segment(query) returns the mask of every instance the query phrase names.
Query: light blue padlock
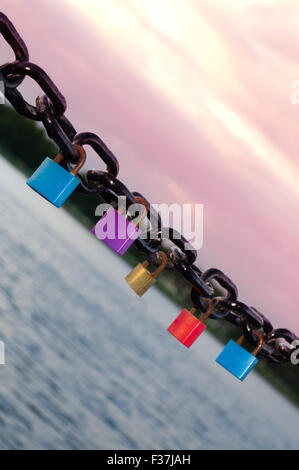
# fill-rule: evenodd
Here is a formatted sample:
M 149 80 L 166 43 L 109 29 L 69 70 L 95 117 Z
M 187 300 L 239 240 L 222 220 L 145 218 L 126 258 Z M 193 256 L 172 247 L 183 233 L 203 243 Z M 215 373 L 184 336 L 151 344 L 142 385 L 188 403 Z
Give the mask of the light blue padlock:
M 262 347 L 263 343 L 263 337 L 260 333 L 255 331 L 255 333 L 259 338 L 259 344 L 251 354 L 241 346 L 244 340 L 244 335 L 236 342 L 231 339 L 217 358 L 215 361 L 227 370 L 241 381 L 243 381 L 249 373 L 254 367 L 258 362 L 256 356 L 260 351 Z
M 47 157 L 38 168 L 32 176 L 28 179 L 27 183 L 31 188 L 57 207 L 61 207 L 68 198 L 80 183 L 79 179 L 76 176 L 84 164 L 86 159 L 86 154 L 82 146 L 75 145 L 79 152 L 79 161 L 72 171 L 70 172 L 63 168 L 60 164 L 63 159 L 63 156 L 60 152 L 54 160 Z

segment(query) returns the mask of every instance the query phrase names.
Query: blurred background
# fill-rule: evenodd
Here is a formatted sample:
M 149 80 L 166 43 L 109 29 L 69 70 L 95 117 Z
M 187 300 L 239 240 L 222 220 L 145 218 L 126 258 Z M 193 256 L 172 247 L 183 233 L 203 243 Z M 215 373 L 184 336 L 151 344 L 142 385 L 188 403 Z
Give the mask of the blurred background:
M 199 203 L 204 205 L 204 243 L 197 260 L 201 268 L 219 267 L 237 283 L 241 300 L 261 310 L 277 326 L 299 331 L 297 276 L 299 223 L 296 211 L 299 199 L 297 125 L 299 106 L 292 103 L 293 82 L 299 78 L 297 62 L 299 9 L 295 1 L 215 0 L 84 0 L 26 0 L 2 0 L 1 9 L 13 22 L 28 46 L 31 61 L 45 69 L 68 100 L 67 115 L 79 131 L 97 132 L 120 160 L 120 177 L 130 189 L 142 192 L 152 203 Z M 212 363 L 222 345 L 208 335 L 188 353 L 164 331 L 180 310 L 155 288 L 141 304 L 117 281 L 131 268 L 102 247 L 63 210 L 57 211 L 24 186 L 24 177 L 1 160 L 2 264 L 4 275 L 1 298 L 3 339 L 7 347 L 7 365 L 2 367 L 0 418 L 4 430 L 2 448 L 115 448 L 296 448 L 298 411 L 253 373 L 241 387 Z M 46 157 L 55 155 L 55 147 L 48 142 L 39 127 L 16 115 L 8 106 L 0 106 L 0 152 L 26 174 Z M 261 367 L 265 376 L 296 403 L 298 370 L 292 367 Z M 40 90 L 26 77 L 20 89 L 32 104 Z M 2 39 L 0 63 L 13 60 L 12 52 Z M 94 153 L 90 152 L 87 167 L 103 168 Z M 73 196 L 67 208 L 78 215 L 78 196 Z M 176 302 L 183 289 L 179 283 L 178 292 L 168 291 Z M 66 249 L 71 245 L 76 251 L 76 264 Z M 247 437 L 253 421 L 257 434 Z M 273 409 L 284 409 L 280 416 L 273 416 Z

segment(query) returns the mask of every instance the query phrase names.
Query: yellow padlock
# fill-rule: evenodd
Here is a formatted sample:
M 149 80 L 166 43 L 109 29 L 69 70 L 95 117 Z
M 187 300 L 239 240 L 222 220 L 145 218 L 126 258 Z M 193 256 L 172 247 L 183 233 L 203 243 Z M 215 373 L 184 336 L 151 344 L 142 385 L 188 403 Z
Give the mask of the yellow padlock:
M 158 254 L 161 260 L 160 266 L 151 274 L 146 268 L 151 264 L 147 261 L 145 261 L 141 264 L 139 264 L 126 276 L 125 280 L 134 291 L 137 295 L 142 296 L 156 281 L 157 276 L 164 270 L 167 264 L 168 260 L 167 256 L 164 252 L 160 251 Z

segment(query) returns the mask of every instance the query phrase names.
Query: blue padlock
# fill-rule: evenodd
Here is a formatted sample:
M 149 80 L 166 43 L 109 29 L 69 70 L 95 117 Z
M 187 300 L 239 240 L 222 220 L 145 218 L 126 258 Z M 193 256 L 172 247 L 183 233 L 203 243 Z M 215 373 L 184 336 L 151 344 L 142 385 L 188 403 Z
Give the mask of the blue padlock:
M 255 349 L 252 354 L 250 353 L 241 346 L 244 340 L 244 335 L 236 342 L 231 339 L 215 361 L 227 370 L 241 381 L 243 381 L 249 373 L 258 362 L 256 356 L 260 351 L 262 347 L 263 343 L 263 335 L 255 330 L 255 334 L 259 337 L 259 344 Z
M 63 168 L 60 164 L 63 159 L 62 153 L 59 153 L 55 159 L 53 160 L 47 157 L 38 168 L 32 176 L 28 179 L 27 183 L 31 188 L 57 207 L 61 207 L 68 198 L 80 183 L 79 179 L 76 176 L 84 164 L 86 159 L 86 154 L 84 148 L 78 145 L 75 145 L 79 152 L 79 161 L 72 171 L 70 172 Z

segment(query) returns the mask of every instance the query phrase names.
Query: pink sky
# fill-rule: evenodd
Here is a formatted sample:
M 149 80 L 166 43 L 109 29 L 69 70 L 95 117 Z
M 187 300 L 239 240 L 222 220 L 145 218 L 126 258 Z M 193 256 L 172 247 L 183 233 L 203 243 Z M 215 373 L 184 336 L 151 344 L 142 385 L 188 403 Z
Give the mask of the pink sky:
M 197 259 L 202 268 L 218 267 L 231 276 L 239 288 L 240 299 L 259 309 L 273 321 L 275 327 L 284 327 L 299 330 L 299 317 L 296 306 L 299 302 L 297 267 L 299 263 L 298 237 L 299 231 L 298 210 L 299 194 L 298 133 L 299 105 L 290 104 L 291 83 L 299 77 L 298 57 L 299 43 L 299 7 L 297 1 L 253 0 L 125 0 L 64 0 L 2 0 L 1 8 L 13 21 L 28 45 L 31 61 L 45 68 L 67 98 L 68 104 L 67 115 L 81 131 L 88 130 L 98 133 L 120 160 L 120 177 L 131 189 L 140 191 L 153 202 L 204 203 L 204 244 Z M 39 91 L 27 78 L 22 88 L 32 102 Z M 11 60 L 12 55 L 8 47 L 2 47 L 0 55 L 1 62 Z M 94 167 L 97 161 L 91 155 L 89 165 Z

